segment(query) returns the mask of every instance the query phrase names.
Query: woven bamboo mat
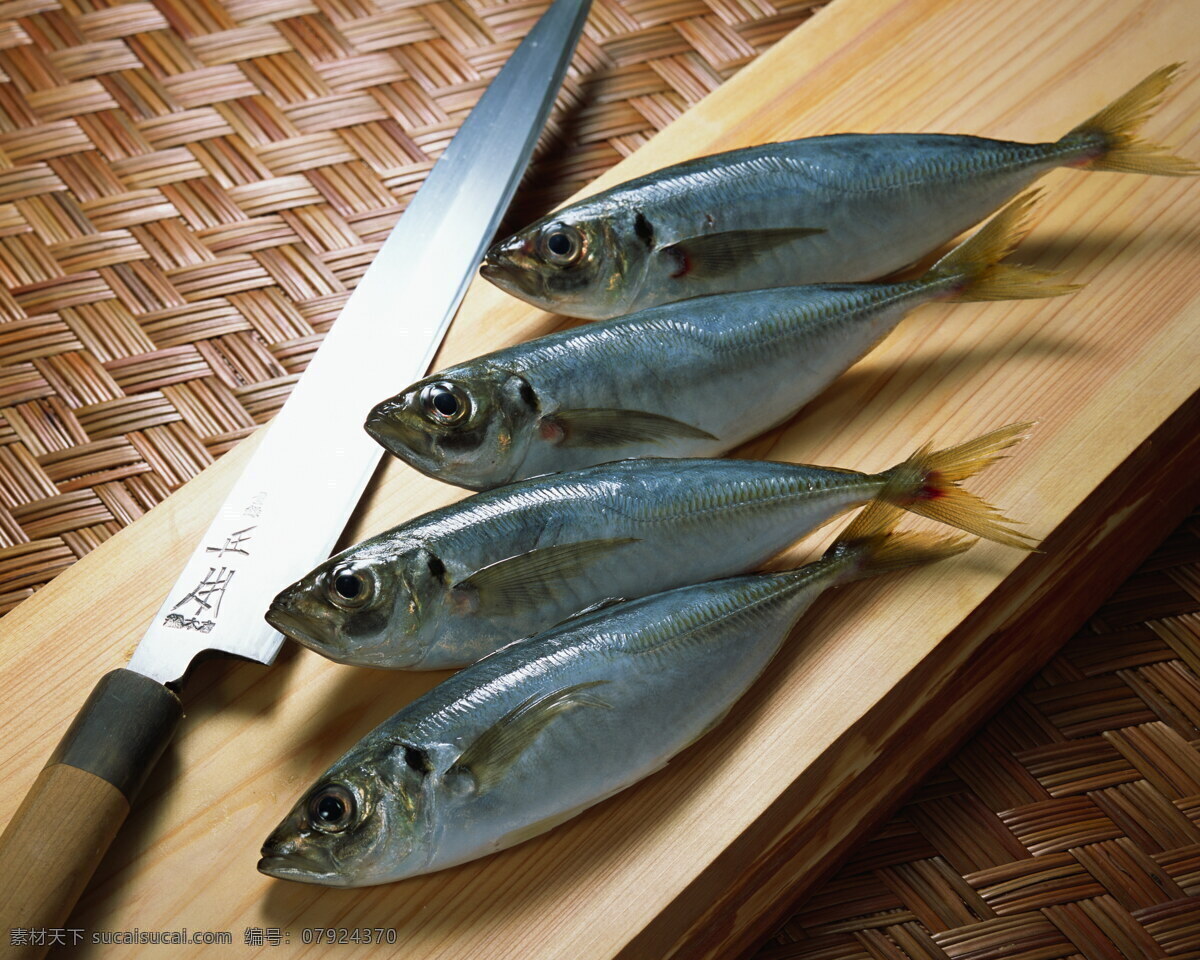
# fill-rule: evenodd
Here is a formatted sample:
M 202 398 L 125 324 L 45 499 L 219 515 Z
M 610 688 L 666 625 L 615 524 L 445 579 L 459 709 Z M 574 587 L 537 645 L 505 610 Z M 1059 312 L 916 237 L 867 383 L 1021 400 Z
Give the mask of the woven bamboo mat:
M 134 0 L 13 0 L 0 4 L 0 375 L 0 612 L 6 611 L 202 469 L 275 412 L 405 205 L 486 85 L 549 0 L 224 0 Z M 509 221 L 524 223 L 599 175 L 805 19 L 824 0 L 596 0 L 573 69 Z
M 855 850 L 841 871 L 800 902 L 791 920 L 754 956 L 756 960 L 1046 960 L 1062 957 L 1096 960 L 1200 957 L 1200 517 L 1199 513 L 1179 528 L 1099 610 L 1080 634 L 956 756 L 928 778 L 895 818 Z

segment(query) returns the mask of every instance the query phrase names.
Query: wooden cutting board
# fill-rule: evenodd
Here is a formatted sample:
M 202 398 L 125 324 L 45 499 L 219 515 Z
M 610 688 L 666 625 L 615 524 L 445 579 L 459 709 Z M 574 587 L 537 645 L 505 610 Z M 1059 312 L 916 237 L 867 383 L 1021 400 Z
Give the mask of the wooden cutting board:
M 845 590 L 813 611 L 774 666 L 716 731 L 657 775 L 541 838 L 493 857 L 424 878 L 367 890 L 333 890 L 268 880 L 253 869 L 262 839 L 317 774 L 359 737 L 441 677 L 339 667 L 288 645 L 273 667 L 211 662 L 200 666 L 185 692 L 188 719 L 71 920 L 88 935 L 103 930 L 230 931 L 236 946 L 88 947 L 70 956 L 242 956 L 246 928 L 278 928 L 287 945 L 264 947 L 271 958 L 327 951 L 304 944 L 306 928 L 368 927 L 395 930 L 395 947 L 338 946 L 336 955 L 459 958 L 729 956 L 751 945 L 787 907 L 785 892 L 812 880 L 1044 659 L 1194 501 L 1197 471 L 1200 182 L 1063 171 L 1049 175 L 1037 227 L 1017 257 L 1087 285 L 1078 295 L 1054 301 L 926 307 L 787 427 L 753 446 L 755 455 L 870 469 L 888 466 L 927 440 L 946 445 L 1016 419 L 1040 421 L 1032 439 L 971 485 L 1046 540 L 1034 556 L 985 544 L 955 563 Z M 1200 29 L 1194 6 L 1171 0 L 1007 0 L 838 0 L 595 185 L 603 186 L 687 157 L 765 141 L 840 131 L 943 131 L 1037 140 L 1056 137 L 1156 68 L 1195 53 Z M 0 822 L 7 819 L 96 678 L 124 661 L 249 451 L 244 445 L 68 570 L 0 623 L 1 769 Z M 550 330 L 558 322 L 477 283 L 460 313 L 438 362 L 444 364 Z M 356 539 L 455 499 L 460 493 L 391 462 L 376 479 L 350 534 Z M 1146 132 L 1185 155 L 1200 159 L 1200 71 L 1185 72 Z

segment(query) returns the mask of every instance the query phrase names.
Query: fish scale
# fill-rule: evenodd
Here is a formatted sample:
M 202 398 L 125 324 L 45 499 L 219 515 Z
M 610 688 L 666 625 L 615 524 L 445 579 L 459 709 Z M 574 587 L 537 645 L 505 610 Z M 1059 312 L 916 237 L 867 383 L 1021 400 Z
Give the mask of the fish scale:
M 656 503 L 622 494 L 611 493 L 604 501 L 605 508 L 637 523 L 666 523 L 682 520 L 697 522 L 716 513 L 738 509 L 747 514 L 770 511 L 783 502 L 812 495 L 817 492 L 851 488 L 863 484 L 863 476 L 850 471 L 839 473 L 832 468 L 827 468 L 835 476 L 827 476 L 815 471 L 789 476 L 740 481 L 724 485 L 689 490 L 681 499 L 667 503 Z
M 286 632 L 333 658 L 382 666 L 436 667 L 468 663 L 515 639 L 569 616 L 580 608 L 612 596 L 630 597 L 754 568 L 828 518 L 871 498 L 885 483 L 881 478 L 851 471 L 749 461 L 668 461 L 644 459 L 622 461 L 571 474 L 538 478 L 474 497 L 382 534 L 339 554 L 280 595 L 271 609 L 285 609 L 292 620 L 277 624 Z M 483 615 L 469 604 L 457 604 L 454 586 L 479 570 L 558 544 L 598 542 L 624 537 L 636 540 L 594 558 L 584 569 L 555 576 L 538 604 L 510 603 Z M 336 569 L 367 569 L 377 585 L 378 608 L 344 612 L 327 601 L 327 585 Z M 430 558 L 436 558 L 449 572 L 449 582 L 428 576 Z M 358 626 L 361 620 L 376 617 L 369 629 Z M 418 613 L 409 611 L 415 596 Z
M 1034 195 L 1021 196 L 917 278 L 903 283 L 808 285 L 701 297 L 648 309 L 629 316 L 564 330 L 444 369 L 374 407 L 366 430 L 393 453 L 427 475 L 473 489 L 486 489 L 520 479 L 630 457 L 707 457 L 721 454 L 788 419 L 891 332 L 912 308 L 938 299 L 965 301 L 1050 297 L 1073 292 L 1045 271 L 1001 262 L 1027 231 Z
M 321 776 L 264 844 L 259 869 L 274 876 L 334 885 L 362 885 L 386 882 L 447 867 L 502 849 L 542 832 L 650 774 L 714 727 L 766 668 L 800 616 L 825 590 L 849 581 L 951 556 L 966 548 L 957 538 L 931 540 L 891 534 L 896 509 L 883 507 L 865 510 L 821 559 L 797 571 L 729 579 L 683 587 L 583 615 L 533 637 L 509 645 L 447 679 L 374 730 Z M 340 797 L 335 819 L 314 827 L 310 814 L 324 796 Z
M 1134 134 L 1160 102 L 1179 65 L 1162 68 L 1055 142 L 1026 143 L 954 134 L 911 133 L 837 134 L 754 146 L 692 160 L 645 175 L 557 210 L 490 248 L 481 272 L 507 292 L 551 312 L 590 319 L 605 319 L 699 296 L 816 282 L 856 282 L 886 275 L 920 259 L 998 208 L 1046 172 L 1058 166 L 1175 176 L 1196 174 L 1196 166 L 1139 140 Z
M 373 666 L 431 668 L 466 665 L 509 643 L 614 597 L 630 598 L 752 570 L 824 522 L 881 495 L 919 513 L 937 504 L 939 519 L 1009 543 L 1021 543 L 990 508 L 954 484 L 984 467 L 1000 450 L 1016 442 L 1025 425 L 1015 425 L 964 445 L 966 461 L 955 451 L 919 452 L 912 459 L 880 473 L 747 460 L 627 459 L 570 473 L 541 476 L 477 495 L 380 534 L 335 556 L 276 597 L 268 617 L 279 629 L 334 660 Z M 351 575 L 364 583 L 363 601 L 339 602 L 333 593 L 340 578 Z M 946 507 L 953 491 L 968 506 Z
M 489 474 L 483 487 L 548 472 L 575 469 L 617 457 L 718 455 L 785 419 L 867 351 L 902 319 L 908 307 L 938 297 L 945 283 L 909 284 L 862 290 L 854 288 L 795 288 L 713 297 L 658 308 L 630 317 L 566 331 L 441 372 L 441 379 L 471 386 L 483 367 L 516 373 L 532 387 L 543 416 L 574 409 L 642 410 L 664 415 L 712 435 L 707 439 L 681 436 L 627 443 L 615 448 L 561 445 L 531 422 L 506 450 L 504 472 Z
M 703 604 L 671 612 L 652 625 L 636 633 L 624 633 L 621 650 L 640 657 L 703 646 L 724 629 L 747 628 L 759 619 L 769 616 L 772 606 L 786 604 L 792 594 L 826 578 L 833 579 L 833 568 L 828 563 L 813 564 L 799 571 L 767 577 L 746 578 L 743 582 Z
M 671 302 L 720 293 L 821 282 L 855 282 L 868 280 L 904 267 L 974 224 L 1048 170 L 1086 151 L 1079 145 L 1012 145 L 976 138 L 943 135 L 930 146 L 923 135 L 866 135 L 846 134 L 747 149 L 747 153 L 770 151 L 784 155 L 758 155 L 733 163 L 713 157 L 721 168 L 680 174 L 653 174 L 618 190 L 621 204 L 642 213 L 654 230 L 655 248 L 642 263 L 633 238 L 624 236 L 625 254 L 642 266 L 626 268 L 616 293 L 607 293 L 599 279 L 582 307 L 569 297 L 540 299 L 505 282 L 504 275 L 484 274 L 512 293 L 553 311 L 598 320 Z M 690 239 L 731 230 L 766 231 L 805 226 L 821 232 L 762 250 L 715 274 L 679 274 L 678 261 L 661 251 Z M 616 211 L 581 201 L 578 216 L 618 218 Z M 855 154 L 866 143 L 874 155 L 864 163 L 852 164 L 841 157 Z M 571 221 L 573 206 L 549 219 Z M 705 219 L 710 213 L 718 222 L 715 228 Z M 653 183 L 661 175 L 668 183 Z
M 385 867 L 401 876 L 414 864 L 419 872 L 440 869 L 506 846 L 502 839 L 563 810 L 573 810 L 631 784 L 662 765 L 662 753 L 672 754 L 710 729 L 767 664 L 795 619 L 821 591 L 811 585 L 794 585 L 776 579 L 766 601 L 739 615 L 732 608 L 747 591 L 745 585 L 728 583 L 712 602 L 666 594 L 627 604 L 598 622 L 593 618 L 514 645 L 446 681 L 366 737 L 418 745 L 434 760 L 431 823 L 424 838 L 432 845 Z M 592 691 L 608 708 L 582 707 L 554 720 L 536 739 L 537 751 L 525 751 L 498 785 L 482 795 L 455 796 L 437 787 L 437 776 L 450 768 L 463 752 L 516 705 L 538 691 L 600 681 Z M 665 621 L 659 629 L 652 622 L 661 615 Z M 679 605 L 696 609 L 671 613 Z

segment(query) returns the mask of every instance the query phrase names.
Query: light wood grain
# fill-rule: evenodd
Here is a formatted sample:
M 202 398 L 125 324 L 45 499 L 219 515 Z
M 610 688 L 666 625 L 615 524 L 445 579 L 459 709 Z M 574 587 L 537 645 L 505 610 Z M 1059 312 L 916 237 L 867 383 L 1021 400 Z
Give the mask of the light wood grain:
M 63 928 L 72 907 L 131 809 L 120 789 L 95 774 L 58 762 L 43 769 L 0 838 L 0 929 L 7 935 L 0 945 L 0 956 L 16 958 L 41 957 L 45 952 L 44 946 L 32 944 L 21 946 L 12 944 L 7 934 L 14 928 L 40 929 Z M 50 845 L 45 843 L 48 834 L 54 839 Z
M 1186 406 L 1200 383 L 1195 347 L 1199 297 L 1200 185 L 1192 181 L 1062 171 L 1043 180 L 1049 195 L 1019 260 L 1064 271 L 1086 289 L 1060 301 L 926 307 L 786 428 L 750 447 L 759 455 L 870 469 L 889 465 L 926 440 L 949 444 L 1015 419 L 1039 420 L 1035 436 L 972 486 L 1047 539 L 1046 553 L 1029 557 L 986 544 L 952 565 L 846 589 L 800 627 L 783 657 L 718 730 L 654 777 L 540 839 L 493 857 L 425 878 L 369 890 L 327 890 L 268 880 L 253 872 L 259 843 L 310 780 L 370 728 L 440 678 L 343 668 L 288 646 L 274 667 L 203 665 L 185 692 L 188 719 L 71 921 L 90 929 L 229 929 L 239 943 L 245 926 L 290 929 L 292 946 L 268 949 L 270 957 L 326 953 L 300 944 L 303 926 L 385 926 L 400 931 L 395 949 L 337 947 L 339 956 L 474 958 L 726 956 L 762 928 L 789 880 L 818 874 L 834 853 L 1033 667 L 1182 509 L 1195 471 L 1195 408 Z M 1035 140 L 1056 137 L 1152 70 L 1194 54 L 1199 29 L 1192 8 L 1170 0 L 1099 0 L 1049 5 L 1031 0 L 838 0 L 607 176 L 598 187 L 686 157 L 775 139 L 839 131 L 927 130 Z M 97 676 L 123 662 L 246 454 L 240 449 L 85 558 L 0 623 L 4 781 L 27 785 Z M 557 322 L 476 283 L 439 358 L 443 364 L 552 329 Z M 378 476 L 350 535 L 363 536 L 461 495 L 392 463 Z M 1147 132 L 1200 159 L 1200 80 L 1194 69 L 1183 77 Z M 154 956 L 155 948 L 105 948 L 104 957 Z M 214 955 L 201 947 L 161 947 L 162 956 Z M 0 820 L 7 820 L 20 789 L 0 796 Z

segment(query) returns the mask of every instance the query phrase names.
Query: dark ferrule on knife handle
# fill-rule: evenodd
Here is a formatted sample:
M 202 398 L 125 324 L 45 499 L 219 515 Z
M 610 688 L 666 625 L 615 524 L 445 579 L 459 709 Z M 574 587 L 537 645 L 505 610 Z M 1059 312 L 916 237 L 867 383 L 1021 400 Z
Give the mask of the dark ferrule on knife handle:
M 40 957 L 48 946 L 13 947 L 11 929 L 48 930 L 63 928 L 71 911 L 129 811 L 130 804 L 170 740 L 182 715 L 182 705 L 176 694 L 163 685 L 136 672 L 120 668 L 102 676 L 0 838 L 0 957 Z

